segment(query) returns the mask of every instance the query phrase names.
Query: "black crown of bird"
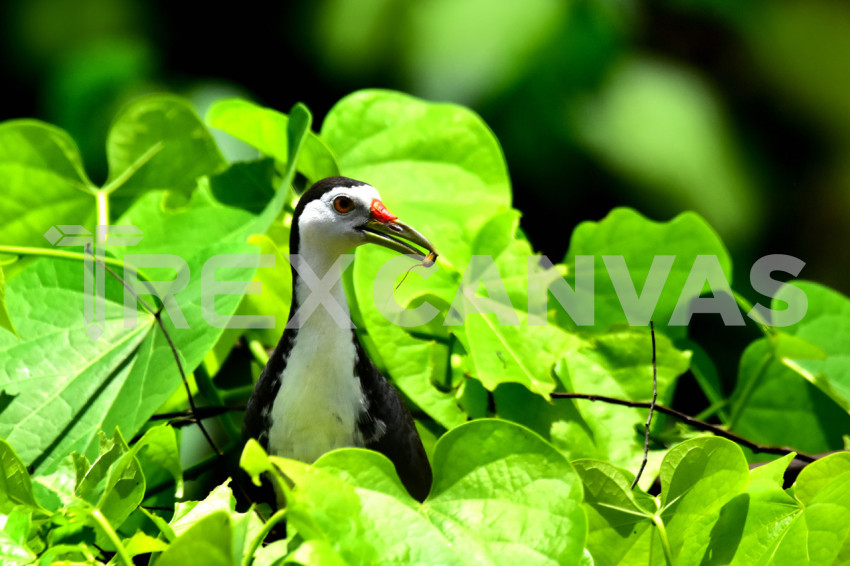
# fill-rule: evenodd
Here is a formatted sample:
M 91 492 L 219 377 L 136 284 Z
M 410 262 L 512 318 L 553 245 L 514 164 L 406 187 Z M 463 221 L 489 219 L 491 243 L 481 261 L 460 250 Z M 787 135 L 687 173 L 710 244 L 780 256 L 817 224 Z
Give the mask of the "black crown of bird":
M 432 480 L 431 469 L 411 415 L 399 394 L 369 359 L 348 319 L 348 306 L 342 281 L 337 277 L 330 290 L 333 300 L 344 310 L 345 322 L 320 305 L 305 316 L 298 311 L 312 291 L 298 271 L 308 267 L 316 276 L 324 279 L 342 254 L 350 253 L 357 246 L 372 243 L 418 258 L 423 266 L 431 266 L 438 256 L 433 246 L 420 232 L 402 222 L 385 207 L 377 190 L 367 183 L 344 177 L 330 177 L 317 182 L 302 195 L 294 211 L 290 236 L 290 252 L 292 259 L 292 300 L 288 323 L 257 383 L 246 409 L 244 427 L 246 435 L 257 439 L 269 454 L 310 462 L 331 450 L 343 447 L 362 447 L 378 451 L 391 459 L 402 482 L 410 494 L 421 501 L 428 495 Z

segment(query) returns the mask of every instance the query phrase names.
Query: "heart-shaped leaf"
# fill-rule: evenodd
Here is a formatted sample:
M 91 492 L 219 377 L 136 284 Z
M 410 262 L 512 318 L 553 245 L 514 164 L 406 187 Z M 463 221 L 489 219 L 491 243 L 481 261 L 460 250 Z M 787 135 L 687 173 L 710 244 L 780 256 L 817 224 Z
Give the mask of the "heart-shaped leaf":
M 313 467 L 296 461 L 272 458 L 295 484 L 289 503 L 289 519 L 306 540 L 316 540 L 331 545 L 339 556 L 352 563 L 385 563 L 406 562 L 458 564 L 576 563 L 583 552 L 586 520 L 580 506 L 581 492 L 579 481 L 568 462 L 551 446 L 525 428 L 503 421 L 485 419 L 464 424 L 443 436 L 436 444 L 433 463 L 435 480 L 429 497 L 421 505 L 406 493 L 389 460 L 371 451 L 348 449 L 327 453 Z

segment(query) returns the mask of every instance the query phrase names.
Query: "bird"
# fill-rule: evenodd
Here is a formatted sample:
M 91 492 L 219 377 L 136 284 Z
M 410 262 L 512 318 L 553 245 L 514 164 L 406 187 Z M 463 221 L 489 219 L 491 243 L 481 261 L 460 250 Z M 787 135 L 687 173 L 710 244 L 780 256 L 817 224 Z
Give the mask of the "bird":
M 258 441 L 268 453 L 311 463 L 327 451 L 344 447 L 362 447 L 382 453 L 392 462 L 404 486 L 420 502 L 426 498 L 432 484 L 432 470 L 410 412 L 399 393 L 387 380 L 368 356 L 351 324 L 345 292 L 339 273 L 327 292 L 339 306 L 339 311 L 321 304 L 306 315 L 298 310 L 307 304 L 316 281 L 326 275 L 341 255 L 352 252 L 357 246 L 373 243 L 422 260 L 422 265 L 432 266 L 438 255 L 429 240 L 387 210 L 377 190 L 368 183 L 338 176 L 322 179 L 305 191 L 295 207 L 290 232 L 290 259 L 292 275 L 292 297 L 287 325 L 259 378 L 246 407 L 244 422 L 245 435 Z

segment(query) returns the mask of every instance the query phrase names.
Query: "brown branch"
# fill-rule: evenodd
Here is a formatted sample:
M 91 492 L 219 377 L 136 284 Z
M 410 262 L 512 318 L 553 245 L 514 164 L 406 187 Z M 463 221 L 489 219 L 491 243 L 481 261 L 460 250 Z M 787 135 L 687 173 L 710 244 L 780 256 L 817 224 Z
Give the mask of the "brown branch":
M 730 432 L 724 428 L 696 419 L 691 416 L 671 408 L 656 404 L 653 410 L 676 418 L 697 429 L 707 431 L 732 441 L 751 450 L 756 453 L 763 453 L 781 455 L 786 455 L 790 453 L 796 453 L 796 458 L 807 463 L 811 463 L 818 459 L 818 456 L 807 454 L 789 447 L 779 447 L 759 444 Z M 557 392 L 549 394 L 552 399 L 582 399 L 592 401 L 597 401 L 634 408 L 644 408 L 648 409 L 654 405 L 649 402 L 633 401 L 593 394 L 575 393 L 564 393 Z
M 199 407 L 194 413 L 190 410 L 154 414 L 148 419 L 152 421 L 161 420 L 206 419 L 216 417 L 229 412 L 245 411 L 245 405 L 239 406 L 209 406 Z
M 631 485 L 631 489 L 635 488 L 645 468 L 648 459 L 650 435 L 650 427 L 656 406 L 657 394 L 657 374 L 656 351 L 656 341 L 654 329 L 654 323 L 650 319 L 650 325 L 652 352 L 653 393 L 651 402 L 649 408 L 648 417 L 645 426 L 645 435 L 642 461 L 639 469 Z

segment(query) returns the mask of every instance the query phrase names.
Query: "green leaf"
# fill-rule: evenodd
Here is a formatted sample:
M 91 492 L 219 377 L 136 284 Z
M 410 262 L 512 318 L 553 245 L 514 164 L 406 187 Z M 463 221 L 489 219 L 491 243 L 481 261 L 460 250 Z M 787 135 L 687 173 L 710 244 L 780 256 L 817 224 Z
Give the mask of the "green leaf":
M 273 467 L 270 462 L 269 457 L 260 445 L 255 439 L 248 439 L 241 454 L 239 464 L 241 469 L 247 472 L 251 478 L 253 483 L 258 486 L 261 485 L 261 474 L 272 471 Z
M 426 102 L 397 92 L 374 90 L 364 90 L 345 97 L 332 108 L 322 125 L 321 136 L 337 157 L 341 174 L 370 183 L 377 188 L 390 210 L 428 236 L 442 255 L 455 266 L 462 269 L 471 254 L 471 243 L 480 228 L 492 216 L 509 208 L 511 199 L 509 180 L 503 154 L 494 135 L 482 120 L 468 109 L 455 105 Z
M 445 533 L 462 533 L 466 527 L 476 530 L 452 542 L 470 556 L 482 556 L 494 563 L 526 563 L 534 557 L 538 560 L 545 558 L 555 563 L 565 564 L 577 562 L 584 546 L 587 521 L 579 503 L 582 492 L 579 479 L 564 457 L 538 436 L 525 428 L 499 420 L 483 419 L 468 423 L 449 432 L 438 441 L 433 460 L 434 484 L 425 505 L 433 523 Z
M 212 138 L 185 100 L 173 96 L 155 95 L 134 101 L 116 119 L 109 133 L 106 149 L 110 166 L 110 175 L 107 183 L 100 192 L 86 176 L 78 149 L 66 132 L 34 120 L 13 120 L 0 124 L 0 184 L 5 187 L 0 199 L 0 243 L 24 246 L 44 246 L 44 235 L 54 225 L 80 225 L 92 230 L 98 210 L 102 215 L 97 222 L 109 222 L 106 216 L 111 200 L 113 216 L 125 210 L 142 192 L 154 189 L 177 191 L 187 194 L 194 189 L 197 177 L 208 174 L 223 166 L 223 160 Z
M 175 498 L 183 498 L 183 479 L 178 440 L 174 428 L 166 425 L 151 427 L 133 447 L 133 452 L 139 460 L 143 471 L 153 468 L 160 468 L 166 470 L 175 480 Z
M 840 476 L 850 472 L 850 453 L 840 452 L 819 459 L 814 463 L 805 467 L 801 472 L 795 485 L 794 495 L 800 502 L 807 504 L 815 500 L 818 493 Z
M 40 246 L 44 244 L 43 234 L 54 224 L 77 224 L 91 227 L 94 219 L 94 187 L 87 177 L 77 147 L 65 132 L 55 127 L 33 120 L 12 120 L 0 124 L 0 184 L 4 189 L 0 194 L 0 242 L 7 245 Z
M 487 294 L 467 286 L 467 278 L 474 282 L 478 277 L 470 274 L 477 271 L 472 263 L 456 296 L 464 298 L 468 310 L 462 326 L 450 326 L 450 330 L 457 336 L 469 354 L 474 367 L 474 374 L 488 390 L 494 390 L 499 384 L 511 382 L 520 383 L 532 391 L 545 396 L 554 390 L 556 384 L 552 376 L 552 368 L 557 361 L 580 346 L 581 341 L 558 326 L 528 314 L 527 309 L 529 288 L 532 278 L 550 279 L 558 276 L 554 269 L 532 268 L 538 262 L 529 260 L 535 256 L 529 244 L 524 239 L 512 239 L 500 253 L 479 243 L 482 249 L 499 253 L 493 263 L 479 271 L 482 286 Z M 476 306 L 470 304 L 468 292 L 494 312 L 476 313 Z M 457 324 L 459 319 L 451 312 L 446 322 Z M 487 233 L 494 227 L 488 222 L 483 230 Z M 504 289 L 502 298 L 494 290 Z M 453 307 L 458 307 L 456 298 Z
M 493 390 L 501 383 L 514 382 L 522 384 L 530 390 L 544 396 L 554 390 L 556 384 L 551 376 L 551 369 L 556 360 L 574 350 L 578 343 L 577 339 L 553 326 L 531 326 L 525 317 L 520 318 L 520 324 L 513 326 L 501 325 L 495 315 L 470 315 L 462 328 L 457 329 L 456 333 L 473 360 L 476 376 L 488 390 Z
M 435 481 L 429 498 L 420 505 L 405 492 L 389 460 L 376 452 L 354 449 L 335 450 L 319 459 L 314 467 L 291 460 L 272 458 L 295 484 L 288 507 L 288 518 L 306 540 L 328 545 L 349 563 L 387 563 L 406 562 L 458 564 L 576 563 L 581 555 L 585 536 L 585 518 L 580 506 L 581 492 L 579 481 L 568 462 L 553 448 L 528 429 L 502 421 L 485 419 L 464 424 L 443 436 L 436 445 L 433 464 Z
M 100 432 L 100 454 L 83 476 L 78 479 L 76 495 L 101 511 L 103 515 L 113 526 L 118 527 L 124 522 L 143 500 L 145 491 L 145 479 L 140 465 L 135 456 L 135 450 L 130 450 L 116 428 L 112 439 L 108 439 Z
M 168 544 L 166 541 L 152 537 L 142 532 L 136 532 L 130 538 L 125 540 L 124 544 L 128 555 L 132 557 L 139 555 L 148 554 L 156 552 L 162 552 L 168 549 Z
M 666 524 L 671 548 L 678 564 L 700 564 L 697 558 L 705 552 L 709 542 L 711 528 L 718 519 L 722 506 L 746 487 L 748 479 L 748 467 L 741 448 L 730 441 L 720 438 L 698 438 L 684 442 L 670 450 L 662 463 L 660 472 L 661 486 L 661 516 Z
M 110 173 L 103 190 L 109 193 L 117 213 L 125 210 L 131 201 L 143 192 L 151 190 L 165 190 L 181 192 L 187 195 L 195 188 L 197 178 L 214 172 L 222 168 L 225 163 L 212 137 L 186 100 L 175 96 L 153 95 L 135 101 L 119 114 L 110 130 L 106 147 Z
M 188 564 L 203 564 L 207 566 L 237 566 L 231 553 L 232 543 L 232 527 L 230 517 L 225 511 L 216 511 L 206 516 L 178 537 L 160 557 L 157 561 L 157 566 L 184 566 Z
M 781 361 L 819 388 L 846 411 L 850 412 L 850 355 L 846 346 L 850 340 L 850 299 L 839 293 L 819 284 L 803 281 L 796 281 L 792 286 L 783 286 L 772 300 L 772 309 L 779 310 L 783 304 L 793 305 L 797 309 L 803 308 L 799 301 L 793 302 L 799 290 L 806 294 L 809 306 L 801 313 L 802 317 L 799 322 L 783 330 L 818 347 L 824 355 L 818 355 L 813 359 L 803 359 L 784 356 Z
M 775 554 L 776 548 L 793 520 L 796 509 L 795 500 L 782 490 L 783 474 L 793 456 L 790 455 L 750 471 L 750 484 L 745 492 L 735 497 L 722 508 L 720 519 L 712 532 L 708 554 L 718 563 L 747 564 L 764 563 L 773 556 L 781 565 L 783 557 Z
M 5 277 L 1 264 L 0 267 L 0 328 L 4 328 L 16 336 L 17 334 L 7 309 L 5 299 Z
M 587 548 L 593 559 L 593 565 L 650 563 L 649 559 L 652 547 L 660 544 L 653 530 L 652 518 L 656 510 L 656 501 L 639 489 L 633 491 L 630 486 L 634 476 L 605 462 L 592 460 L 577 460 L 572 463 L 584 483 L 585 506 L 588 516 L 588 533 Z M 657 553 L 662 554 L 659 547 Z
M 289 160 L 289 142 L 287 136 L 289 117 L 282 113 L 239 99 L 227 99 L 215 102 L 208 111 L 206 121 L 210 126 L 221 130 L 255 147 L 264 154 L 274 158 L 283 164 Z M 303 149 L 298 158 L 297 170 L 314 182 L 326 177 L 334 176 L 339 174 L 336 162 L 331 152 L 322 140 L 312 132 L 308 132 Z
M 37 500 L 46 508 L 51 511 L 56 511 L 63 507 L 69 507 L 74 501 L 78 474 L 74 458 L 78 454 L 72 454 L 59 462 L 58 467 L 49 474 L 43 474 L 33 478 L 33 490 Z M 84 474 L 85 470 L 80 470 L 80 474 Z
M 33 496 L 32 485 L 29 473 L 8 442 L 0 437 L 0 513 L 9 513 L 14 507 L 22 505 L 34 508 L 40 508 Z
M 264 524 L 260 517 L 251 507 L 246 513 L 230 513 L 233 527 L 232 551 L 234 562 L 241 564 L 245 558 L 248 552 L 252 551 L 252 544 L 262 532 L 264 528 Z
M 584 222 L 578 225 L 573 232 L 565 261 L 570 269 L 569 284 L 574 288 L 576 279 L 581 276 L 576 270 L 576 256 L 593 256 L 594 330 L 604 331 L 617 324 L 647 326 L 650 319 L 655 322 L 657 330 L 668 333 L 672 337 L 683 337 L 686 330 L 686 326 L 668 326 L 680 298 L 685 306 L 702 291 L 702 283 L 695 289 L 686 289 L 685 284 L 698 256 L 711 256 L 716 257 L 726 281 L 731 282 L 732 266 L 727 250 L 715 232 L 704 220 L 694 213 L 683 213 L 668 222 L 653 222 L 632 209 L 616 208 L 599 222 Z M 602 256 L 622 256 L 626 267 L 626 272 L 613 268 L 611 274 L 603 261 Z M 631 300 L 623 298 L 632 315 L 629 319 L 612 280 L 612 274 L 628 290 Z M 660 261 L 652 271 L 656 256 L 675 256 L 666 280 L 664 267 Z M 635 302 L 636 297 L 640 298 L 640 304 Z M 647 284 L 650 272 L 653 276 Z
M 238 515 L 235 512 L 236 502 L 229 484 L 231 480 L 229 479 L 222 484 L 213 489 L 203 501 L 192 501 L 178 502 L 175 507 L 174 515 L 169 524 L 178 538 L 211 515 L 225 512 L 230 516 Z
M 262 294 L 245 296 L 237 315 L 263 315 L 276 317 L 274 328 L 262 329 L 251 329 L 248 335 L 258 337 L 264 344 L 273 345 L 279 340 L 287 323 L 292 295 L 292 283 L 289 263 L 285 256 L 288 252 L 289 228 L 276 222 L 269 229 L 265 235 L 253 235 L 248 241 L 258 247 L 261 254 L 272 255 L 275 259 L 274 267 L 257 270 L 254 279 L 262 284 Z
M 0 562 L 8 566 L 13 566 L 29 564 L 36 560 L 36 556 L 27 545 L 31 524 L 31 511 L 18 508 L 7 514 L 0 513 Z
M 789 446 L 810 453 L 820 453 L 844 447 L 842 435 L 850 433 L 850 415 L 814 384 L 810 383 L 782 361 L 824 356 L 822 349 L 802 339 L 780 332 L 773 339 L 763 338 L 749 344 L 741 358 L 736 388 L 730 398 L 730 417 L 727 423 L 734 432 L 756 442 L 772 445 Z
M 825 457 L 808 466 L 801 472 L 795 485 L 795 495 L 803 507 L 803 520 L 796 520 L 789 530 L 788 536 L 783 539 L 779 546 L 778 553 L 787 552 L 789 557 L 809 558 L 811 564 L 830 564 L 846 561 L 850 547 L 850 454 L 840 453 Z
M 850 455 L 844 453 L 828 456 L 808 465 L 800 474 L 794 487 L 787 492 L 782 490 L 782 475 L 793 456 L 787 456 L 750 471 L 750 484 L 746 490 L 723 507 L 720 520 L 712 532 L 712 543 L 709 552 L 715 563 L 739 565 L 758 564 L 842 564 L 850 545 Z
M 286 559 L 283 563 L 290 563 L 329 566 L 346 566 L 350 563 L 345 561 L 335 550 L 331 544 L 323 540 L 310 540 L 303 543 L 293 552 Z M 271 552 L 266 554 L 261 562 L 258 555 L 257 566 L 263 566 L 267 564 L 274 564 Z M 282 553 L 278 550 L 276 556 L 281 557 Z M 268 550 L 271 545 L 264 548 L 263 550 Z
M 123 323 L 124 312 L 121 283 L 105 276 L 105 290 L 103 335 L 96 342 L 87 336 L 83 310 L 83 263 L 74 261 L 43 259 L 33 263 L 12 280 L 7 288 L 9 309 L 13 317 L 21 321 L 18 327 L 20 341 L 8 335 L 0 335 L 0 355 L 15 361 L 0 368 L 0 389 L 13 398 L 0 416 L 0 435 L 16 447 L 24 461 L 35 466 L 38 472 L 50 472 L 42 468 L 47 464 L 55 465 L 73 451 L 84 453 L 99 429 L 103 428 L 105 412 L 133 367 L 124 362 L 131 359 L 150 328 L 149 324 L 125 330 Z M 117 423 L 122 430 L 136 430 L 126 418 Z M 136 395 L 131 411 L 145 410 Z M 145 419 L 157 408 L 151 405 Z
M 675 564 L 700 564 L 711 542 L 712 528 L 720 517 L 722 507 L 747 487 L 748 466 L 739 446 L 727 440 L 711 436 L 688 440 L 672 448 L 664 458 L 661 469 L 661 494 L 657 500 L 641 492 L 631 490 L 632 475 L 603 462 L 581 460 L 573 463 L 584 483 L 589 524 L 588 548 L 596 565 L 628 563 L 660 563 L 658 557 L 664 555 Z
M 224 171 L 210 178 L 210 186 L 213 196 L 220 202 L 229 206 L 239 207 L 255 214 L 259 214 L 275 193 L 274 184 L 274 160 L 267 158 L 250 162 L 240 162 L 232 164 Z

